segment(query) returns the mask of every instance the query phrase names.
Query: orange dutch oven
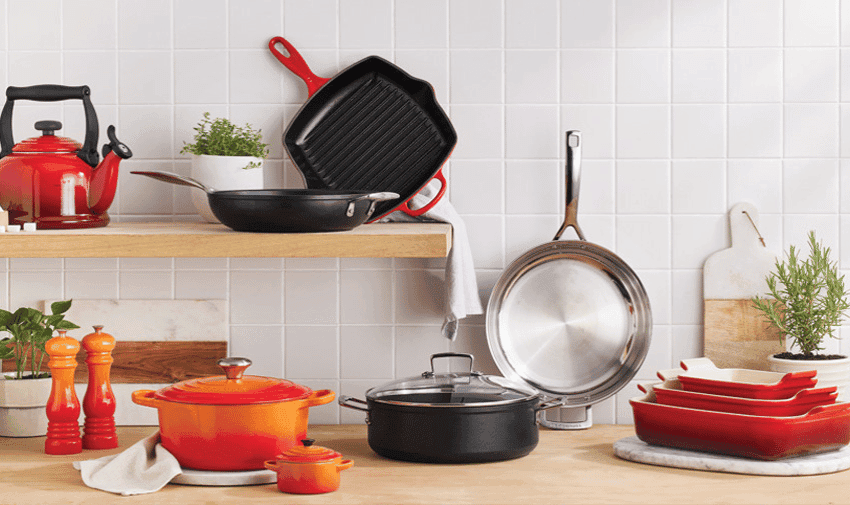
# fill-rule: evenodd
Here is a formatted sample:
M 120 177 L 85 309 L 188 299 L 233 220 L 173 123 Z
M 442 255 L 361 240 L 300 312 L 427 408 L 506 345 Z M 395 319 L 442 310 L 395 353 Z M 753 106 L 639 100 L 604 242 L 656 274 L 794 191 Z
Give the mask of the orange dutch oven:
M 201 470 L 228 471 L 263 469 L 265 461 L 273 458 L 298 444 L 306 437 L 309 407 L 327 404 L 334 400 L 336 394 L 330 390 L 315 391 L 287 380 L 260 376 L 242 375 L 251 362 L 245 358 L 224 358 L 217 363 L 225 370 L 225 375 L 186 380 L 158 390 L 137 390 L 132 393 L 132 401 L 140 405 L 157 408 L 162 446 L 174 455 L 182 467 Z
M 348 459 L 343 460 L 341 454 L 330 449 L 313 445 L 314 440 L 310 439 L 301 440 L 302 445 L 294 446 L 278 456 L 276 460 L 265 461 L 265 468 L 277 472 L 277 483 L 279 491 L 295 494 L 315 494 L 331 492 L 337 490 L 340 484 L 340 472 L 353 466 L 353 461 Z

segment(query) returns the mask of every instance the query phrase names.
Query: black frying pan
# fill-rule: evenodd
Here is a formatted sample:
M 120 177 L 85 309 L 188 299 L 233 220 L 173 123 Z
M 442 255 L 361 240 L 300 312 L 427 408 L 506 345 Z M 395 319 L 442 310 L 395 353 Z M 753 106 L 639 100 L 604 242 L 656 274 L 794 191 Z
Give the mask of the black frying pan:
M 274 189 L 217 191 L 204 185 L 197 180 L 172 173 L 149 171 L 132 171 L 133 174 L 143 175 L 166 182 L 198 188 L 206 192 L 211 210 L 221 223 L 237 231 L 260 232 L 329 232 L 350 230 L 362 224 L 373 215 L 377 202 L 400 198 L 398 194 L 389 192 L 373 193 L 323 189 Z
M 368 188 L 378 191 L 391 191 L 401 195 L 402 202 L 386 202 L 377 204 L 373 221 L 395 210 L 401 210 L 412 216 L 418 216 L 432 208 L 444 194 L 447 184 L 441 170 L 457 142 L 457 135 L 450 121 L 436 100 L 432 86 L 427 82 L 414 78 L 395 65 L 377 56 L 370 56 L 350 66 L 331 79 L 316 76 L 293 46 L 282 37 L 273 37 L 268 44 L 273 55 L 307 84 L 309 97 L 284 133 L 283 142 L 294 163 L 304 175 L 309 188 L 357 189 Z M 416 210 L 409 208 L 408 201 L 434 178 L 442 182 L 442 186 L 436 197 L 426 205 Z M 277 49 L 277 43 L 284 45 L 288 55 Z

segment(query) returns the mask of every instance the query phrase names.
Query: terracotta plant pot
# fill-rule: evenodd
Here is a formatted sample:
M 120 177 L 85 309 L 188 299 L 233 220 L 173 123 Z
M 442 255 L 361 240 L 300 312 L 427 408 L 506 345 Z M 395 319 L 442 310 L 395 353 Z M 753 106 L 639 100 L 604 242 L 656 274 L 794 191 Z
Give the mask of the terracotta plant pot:
M 833 386 L 838 386 L 838 401 L 847 401 L 850 396 L 848 389 L 848 383 L 850 383 L 850 357 L 845 357 L 841 359 L 801 360 L 777 358 L 770 354 L 767 359 L 772 371 L 787 373 L 812 370 L 816 370 L 817 388 Z
M 52 382 L 51 377 L 36 379 L 14 379 L 14 373 L 6 373 L 0 381 L 0 436 L 7 437 L 34 437 L 46 435 L 47 431 L 48 419 L 46 413 L 46 405 L 51 392 Z

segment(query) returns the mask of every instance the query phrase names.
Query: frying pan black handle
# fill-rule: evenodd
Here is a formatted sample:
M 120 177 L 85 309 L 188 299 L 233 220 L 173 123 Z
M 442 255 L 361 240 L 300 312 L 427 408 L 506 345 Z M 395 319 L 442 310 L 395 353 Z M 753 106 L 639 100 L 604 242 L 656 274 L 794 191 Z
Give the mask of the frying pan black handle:
M 576 130 L 566 132 L 565 193 L 565 200 L 566 200 L 564 221 L 561 227 L 553 239 L 555 241 L 559 240 L 564 231 L 569 227 L 573 228 L 581 241 L 586 239 L 577 221 L 578 198 L 579 194 L 581 155 L 581 132 Z
M 291 43 L 282 37 L 274 37 L 269 42 L 269 48 L 271 52 L 280 62 L 304 81 L 308 88 L 308 96 L 311 96 L 326 83 L 331 79 L 320 77 L 314 74 L 309 67 L 304 59 Z M 275 45 L 279 43 L 286 49 L 287 55 L 280 51 Z

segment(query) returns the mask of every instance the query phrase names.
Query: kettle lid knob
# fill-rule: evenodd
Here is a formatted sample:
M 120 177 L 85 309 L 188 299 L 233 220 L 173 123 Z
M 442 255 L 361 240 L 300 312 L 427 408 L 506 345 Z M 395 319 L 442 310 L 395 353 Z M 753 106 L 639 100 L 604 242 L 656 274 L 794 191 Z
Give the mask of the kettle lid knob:
M 36 130 L 42 131 L 42 134 L 45 135 L 53 136 L 55 131 L 62 128 L 62 123 L 58 121 L 49 120 L 37 121 L 34 126 Z

